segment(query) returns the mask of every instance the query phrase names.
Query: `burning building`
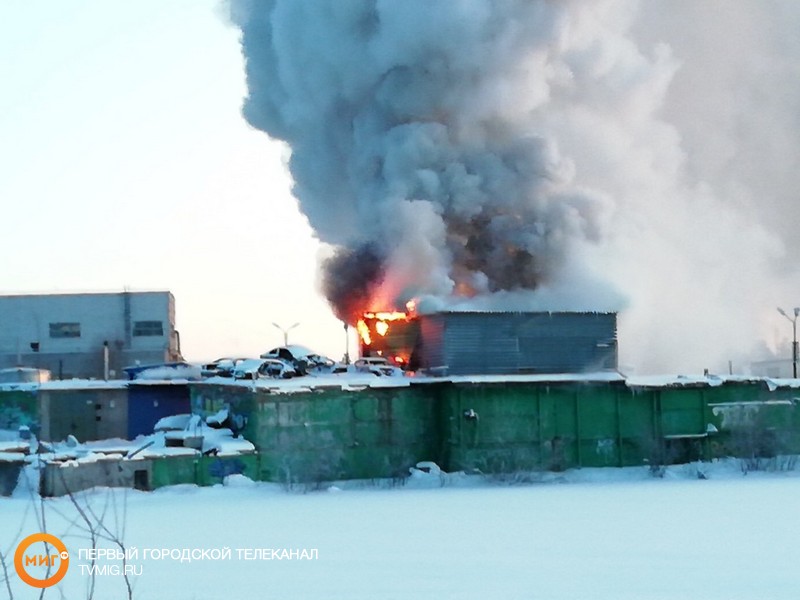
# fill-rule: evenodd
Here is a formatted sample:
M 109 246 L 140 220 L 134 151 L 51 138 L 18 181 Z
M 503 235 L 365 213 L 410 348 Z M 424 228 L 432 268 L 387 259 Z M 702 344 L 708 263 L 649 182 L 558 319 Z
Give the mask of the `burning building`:
M 566 93 L 576 78 L 570 74 L 564 24 L 581 13 L 553 3 L 518 0 L 499 6 L 495 3 L 371 2 L 327 3 L 322 10 L 314 0 L 281 0 L 259 3 L 232 1 L 232 19 L 240 27 L 248 90 L 242 111 L 249 124 L 290 145 L 294 195 L 314 232 L 330 253 L 321 264 L 321 287 L 338 319 L 361 330 L 364 355 L 380 353 L 398 363 L 412 360 L 417 343 L 431 344 L 421 328 L 433 311 L 528 310 L 616 310 L 623 299 L 583 263 L 603 240 L 610 212 L 609 193 L 577 179 L 574 157 L 564 154 L 549 116 L 538 110 L 550 94 L 545 88 Z M 412 297 L 420 302 L 420 316 L 409 316 L 402 307 Z M 524 360 L 510 371 L 541 366 Z M 473 317 L 476 323 L 501 317 Z M 546 369 L 572 366 L 568 361 Z
M 413 312 L 365 313 L 358 325 L 362 356 L 381 355 L 399 366 L 411 370 L 452 375 L 564 373 L 615 370 L 618 364 L 616 313 L 582 312 L 457 312 L 449 311 L 418 315 Z

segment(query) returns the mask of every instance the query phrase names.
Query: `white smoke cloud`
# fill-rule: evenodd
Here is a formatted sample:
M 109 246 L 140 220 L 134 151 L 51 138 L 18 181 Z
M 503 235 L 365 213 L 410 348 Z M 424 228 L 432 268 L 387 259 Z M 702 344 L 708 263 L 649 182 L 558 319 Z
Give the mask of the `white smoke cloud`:
M 232 2 L 234 21 L 241 27 L 249 93 L 243 111 L 250 124 L 290 143 L 296 197 L 320 239 L 342 249 L 341 259 L 328 264 L 329 298 L 342 317 L 366 301 L 397 304 L 416 295 L 428 306 L 562 310 L 621 310 L 621 361 L 642 371 L 720 368 L 729 358 L 739 363 L 757 344 L 774 344 L 774 306 L 800 293 L 790 280 L 798 247 L 791 230 L 799 211 L 793 197 L 800 146 L 795 138 L 800 90 L 798 72 L 800 9 L 789 2 L 743 2 L 733 11 L 723 2 L 640 3 L 627 1 L 437 0 L 240 0 Z

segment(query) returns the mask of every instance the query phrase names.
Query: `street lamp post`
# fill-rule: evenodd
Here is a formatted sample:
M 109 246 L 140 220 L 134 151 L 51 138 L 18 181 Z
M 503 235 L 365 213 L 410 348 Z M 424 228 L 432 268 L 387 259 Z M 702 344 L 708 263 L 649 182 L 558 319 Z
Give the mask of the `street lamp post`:
M 793 327 L 792 356 L 793 374 L 793 378 L 797 379 L 798 354 L 797 325 L 798 315 L 800 315 L 800 307 L 795 307 L 793 310 L 793 317 L 790 317 L 784 310 L 779 307 L 777 311 L 792 323 Z
M 349 343 L 349 327 L 347 322 L 343 320 L 343 324 L 345 336 L 345 353 L 343 359 L 345 364 L 348 365 L 350 364 Z
M 276 323 L 273 322 L 272 325 L 278 329 L 283 333 L 284 339 L 284 346 L 288 346 L 288 332 L 300 325 L 299 321 L 295 323 L 289 327 L 285 329 Z

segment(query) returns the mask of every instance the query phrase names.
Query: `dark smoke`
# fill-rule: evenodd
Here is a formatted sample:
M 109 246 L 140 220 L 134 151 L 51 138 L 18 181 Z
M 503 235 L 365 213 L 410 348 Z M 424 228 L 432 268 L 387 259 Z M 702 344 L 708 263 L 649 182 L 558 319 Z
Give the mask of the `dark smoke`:
M 355 249 L 341 249 L 333 256 L 323 262 L 323 276 L 322 285 L 324 293 L 333 306 L 337 318 L 353 325 L 365 310 L 376 309 L 370 305 L 374 290 L 382 282 L 384 275 L 383 259 L 374 245 L 369 244 Z
M 625 0 L 231 0 L 233 20 L 241 28 L 248 89 L 243 111 L 249 124 L 290 145 L 294 194 L 320 240 L 336 249 L 336 257 L 323 265 L 324 290 L 338 316 L 349 320 L 362 308 L 391 308 L 414 296 L 432 308 L 558 310 L 613 310 L 628 306 L 621 319 L 622 363 L 646 369 L 713 368 L 744 355 L 760 338 L 774 344 L 780 317 L 773 307 L 800 305 L 797 244 L 796 237 L 799 144 L 795 133 L 800 107 L 798 71 L 800 10 L 795 2 L 741 0 L 734 11 L 723 1 L 640 2 Z
M 412 296 L 474 296 L 505 290 L 533 290 L 559 270 L 572 239 L 596 240 L 595 195 L 570 185 L 570 165 L 561 159 L 554 145 L 525 123 L 516 123 L 514 94 L 529 91 L 503 82 L 519 78 L 520 63 L 511 56 L 535 54 L 558 38 L 559 9 L 544 2 L 378 2 L 370 0 L 339 2 L 275 1 L 269 2 L 240 1 L 234 4 L 237 22 L 241 25 L 249 92 L 243 113 L 251 124 L 290 144 L 296 197 L 321 240 L 338 248 L 337 258 L 323 264 L 324 290 L 338 316 L 350 314 L 353 305 L 378 299 L 391 309 Z M 382 257 L 379 271 L 371 260 L 359 265 L 367 246 L 369 258 Z M 532 65 L 544 77 L 548 77 L 544 65 Z

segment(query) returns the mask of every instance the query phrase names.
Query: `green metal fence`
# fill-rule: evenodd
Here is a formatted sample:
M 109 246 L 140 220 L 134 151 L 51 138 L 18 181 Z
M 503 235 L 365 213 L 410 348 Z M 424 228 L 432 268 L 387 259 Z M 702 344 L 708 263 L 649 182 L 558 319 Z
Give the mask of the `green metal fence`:
M 223 456 L 168 456 L 152 460 L 150 488 L 154 489 L 170 485 L 183 484 L 193 484 L 205 486 L 221 483 L 227 475 L 241 474 L 253 479 L 258 479 L 258 456 L 254 454 L 247 455 Z
M 731 381 L 717 385 L 694 383 L 684 385 L 636 386 L 621 382 L 572 382 L 510 381 L 455 383 L 446 381 L 346 391 L 338 387 L 282 394 L 262 388 L 198 385 L 191 390 L 195 411 L 208 414 L 227 407 L 245 423 L 243 434 L 259 449 L 258 479 L 293 483 L 351 478 L 402 477 L 419 461 L 432 460 L 448 471 L 511 472 L 522 470 L 562 470 L 567 468 L 666 464 L 726 456 L 770 455 L 800 452 L 800 413 L 797 409 L 799 392 L 791 388 L 770 388 L 765 381 Z
M 0 389 L 0 429 L 15 430 L 22 426 L 26 426 L 36 429 L 40 423 L 37 396 L 36 390 Z
M 439 451 L 439 405 L 428 389 L 414 387 L 384 388 L 366 388 L 360 391 L 346 391 L 338 387 L 289 394 L 273 393 L 265 389 L 251 390 L 222 386 L 198 386 L 193 389 L 193 409 L 201 414 L 211 414 L 226 407 L 244 424 L 243 435 L 257 446 L 259 454 L 259 479 L 289 483 L 324 481 L 347 478 L 399 477 L 407 475 L 409 467 L 422 460 L 434 460 Z

